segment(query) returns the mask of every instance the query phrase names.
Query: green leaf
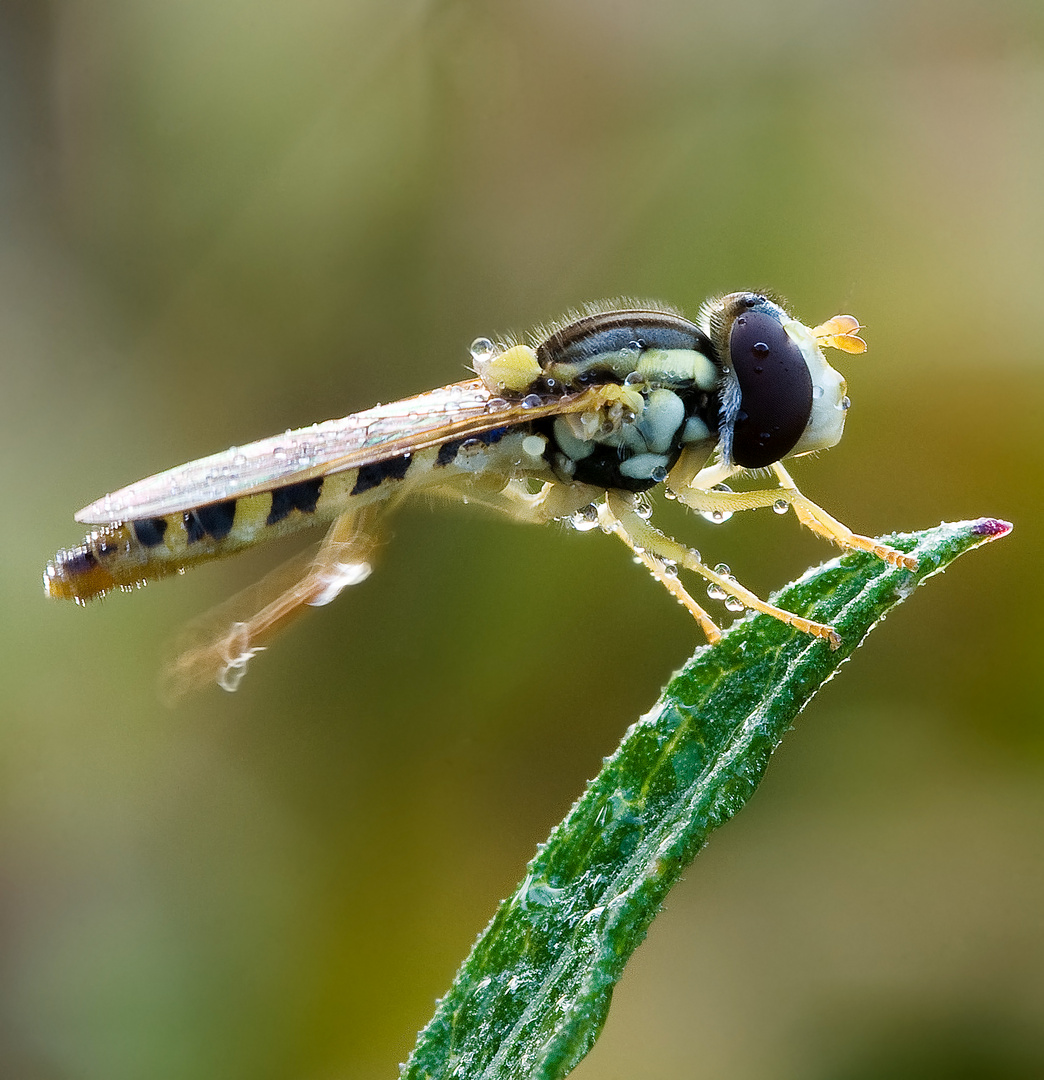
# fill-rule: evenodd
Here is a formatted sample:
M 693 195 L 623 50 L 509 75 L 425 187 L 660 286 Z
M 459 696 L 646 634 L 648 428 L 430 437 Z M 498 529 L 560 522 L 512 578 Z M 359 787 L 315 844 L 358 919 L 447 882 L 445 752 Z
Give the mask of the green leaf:
M 529 864 L 522 884 L 499 907 L 419 1039 L 402 1075 L 409 1078 L 556 1078 L 566 1076 L 592 1047 L 606 1018 L 613 988 L 667 894 L 714 830 L 734 815 L 755 792 L 773 751 L 801 710 L 890 609 L 962 553 L 1010 531 L 1008 523 L 983 519 L 883 539 L 918 559 L 918 571 L 899 570 L 863 553 L 849 554 L 808 572 L 773 598 L 779 606 L 836 627 L 843 644 L 836 650 L 765 615 L 741 620 L 716 645 L 701 647 L 669 684 L 655 707 L 631 726 L 617 750 Z

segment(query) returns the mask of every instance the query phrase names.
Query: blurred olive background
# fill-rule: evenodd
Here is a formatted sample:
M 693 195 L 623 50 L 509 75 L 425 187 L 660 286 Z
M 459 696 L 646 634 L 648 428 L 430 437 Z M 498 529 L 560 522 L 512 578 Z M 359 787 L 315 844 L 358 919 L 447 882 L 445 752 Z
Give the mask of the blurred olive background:
M 673 896 L 622 980 L 602 1040 L 575 1074 L 583 1080 L 675 1076 L 826 1080 L 1027 1078 L 1044 1076 L 1044 717 L 1039 703 L 1044 310 L 1044 9 L 1037 0 L 865 2 L 744 0 L 181 0 L 7 0 L 0 8 L 0 597 L 0 786 L 0 1075 L 18 1080 L 299 1080 L 393 1076 L 467 950 L 540 841 L 699 638 L 689 618 L 607 537 L 517 526 L 464 507 L 404 511 L 375 576 L 293 630 L 257 661 L 237 695 L 210 690 L 171 711 L 158 705 L 155 674 L 172 633 L 295 551 L 266 550 L 82 610 L 44 600 L 39 575 L 53 549 L 81 539 L 72 512 L 101 493 L 192 457 L 462 378 L 474 336 L 527 328 L 594 297 L 658 297 L 692 311 L 715 290 L 774 287 L 809 324 L 849 309 L 868 326 L 869 354 L 841 359 L 854 404 L 843 443 L 793 469 L 808 493 L 857 530 L 880 533 L 991 513 L 1015 521 L 1014 536 L 965 560 L 896 613 L 806 712 L 749 808 L 718 835 Z M 764 593 L 832 553 L 788 518 L 752 514 L 717 528 L 664 504 L 660 521 Z

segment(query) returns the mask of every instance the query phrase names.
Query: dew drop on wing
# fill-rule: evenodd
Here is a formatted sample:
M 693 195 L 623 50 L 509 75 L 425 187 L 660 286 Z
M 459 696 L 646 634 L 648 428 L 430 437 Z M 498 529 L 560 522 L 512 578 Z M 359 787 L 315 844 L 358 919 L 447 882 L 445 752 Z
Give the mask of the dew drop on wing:
M 710 583 L 707 588 L 707 594 L 710 599 L 717 600 L 723 600 L 727 595 L 724 589 L 720 586 L 714 583 Z
M 732 612 L 739 612 L 744 610 L 745 606 L 742 601 L 735 597 L 731 596 L 727 596 L 724 601 L 724 605 L 726 609 Z
M 713 524 L 718 525 L 722 524 L 727 521 L 734 515 L 729 511 L 713 510 L 715 511 L 700 511 L 701 515 L 704 519 Z
M 789 504 L 786 500 L 781 498 L 776 500 L 773 504 L 772 508 L 775 513 L 782 515 L 787 513 L 789 508 Z

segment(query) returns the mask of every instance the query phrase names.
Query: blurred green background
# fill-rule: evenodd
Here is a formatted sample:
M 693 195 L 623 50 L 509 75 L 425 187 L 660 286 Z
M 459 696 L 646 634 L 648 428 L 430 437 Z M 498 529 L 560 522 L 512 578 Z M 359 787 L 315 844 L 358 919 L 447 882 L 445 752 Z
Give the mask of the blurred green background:
M 180 627 L 293 552 L 266 550 L 82 610 L 44 600 L 39 577 L 49 554 L 83 535 L 71 513 L 101 493 L 192 457 L 462 378 L 474 336 L 530 327 L 590 298 L 655 296 L 691 311 L 718 289 L 774 287 L 808 324 L 850 310 L 868 326 L 869 354 L 842 359 L 854 404 L 843 443 L 793 470 L 807 492 L 852 527 L 875 534 L 990 513 L 1015 521 L 1013 537 L 965 560 L 889 620 L 803 716 L 750 807 L 718 836 L 675 893 L 621 982 L 602 1040 L 575 1075 L 585 1080 L 707 1076 L 736 1080 L 1006 1079 L 1044 1076 L 1044 726 L 1038 686 L 1044 630 L 1041 561 L 1044 358 L 1044 8 L 1039 1 L 414 0 L 7 0 L 0 8 L 0 599 L 0 847 L 0 1075 L 17 1080 L 315 1080 L 392 1077 L 470 945 L 547 831 L 699 639 L 691 620 L 607 537 L 516 526 L 463 507 L 403 512 L 376 575 L 300 625 L 257 661 L 237 695 L 212 690 L 169 712 L 157 703 L 155 680 L 165 641 Z M 763 593 L 832 553 L 786 518 L 751 514 L 717 528 L 662 505 L 661 522 Z

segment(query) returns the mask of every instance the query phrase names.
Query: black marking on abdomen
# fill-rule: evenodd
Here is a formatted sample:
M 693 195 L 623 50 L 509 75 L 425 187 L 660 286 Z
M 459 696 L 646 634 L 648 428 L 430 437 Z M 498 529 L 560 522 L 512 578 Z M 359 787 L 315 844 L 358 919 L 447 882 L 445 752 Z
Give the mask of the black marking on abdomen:
M 500 441 L 508 432 L 509 428 L 505 426 L 478 433 L 473 436 L 449 441 L 441 445 L 435 463 L 435 467 L 444 467 L 452 464 L 461 448 L 468 442 L 478 442 L 487 446 L 493 445 Z
M 358 495 L 379 486 L 386 479 L 403 479 L 407 472 L 412 458 L 412 454 L 407 454 L 393 458 L 359 467 L 356 482 L 351 492 L 352 495 Z
M 187 544 L 191 545 L 201 540 L 208 535 L 216 541 L 222 541 L 230 532 L 234 521 L 236 504 L 237 500 L 233 499 L 184 512 L 183 519 L 187 535 Z
M 59 552 L 54 561 L 57 568 L 61 574 L 71 577 L 86 574 L 99 565 L 96 557 L 90 549 L 84 548 Z
M 164 517 L 156 517 L 136 520 L 131 523 L 136 537 L 139 543 L 146 547 L 155 547 L 162 543 L 168 523 Z
M 323 477 L 318 477 L 313 479 L 292 484 L 273 490 L 271 509 L 265 523 L 270 526 L 277 524 L 290 514 L 295 509 L 305 513 L 315 513 L 323 482 Z
M 121 545 L 113 541 L 110 535 L 103 533 L 98 539 L 96 543 L 96 550 L 97 554 L 103 557 L 111 557 L 117 555 L 121 549 Z

